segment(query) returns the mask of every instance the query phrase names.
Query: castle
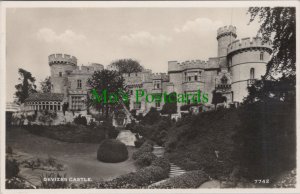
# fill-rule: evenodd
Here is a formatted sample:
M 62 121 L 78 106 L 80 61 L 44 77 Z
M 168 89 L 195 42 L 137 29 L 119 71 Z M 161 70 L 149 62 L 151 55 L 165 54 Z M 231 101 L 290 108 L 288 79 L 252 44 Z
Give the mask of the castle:
M 212 100 L 213 92 L 221 93 L 226 99 L 227 104 L 242 102 L 243 98 L 248 94 L 247 87 L 266 73 L 266 65 L 269 60 L 272 50 L 272 46 L 270 42 L 265 43 L 259 38 L 244 38 L 240 40 L 236 40 L 236 27 L 232 26 L 226 26 L 218 29 L 216 38 L 218 43 L 218 48 L 217 57 L 208 58 L 208 61 L 198 60 L 184 61 L 186 62 L 168 61 L 168 73 L 152 73 L 151 70 L 144 70 L 138 73 L 124 74 L 125 84 L 130 90 L 131 95 L 137 89 L 143 89 L 147 92 L 152 93 L 174 92 L 179 93 L 195 93 L 199 90 L 206 92 L 209 100 L 208 105 Z M 90 89 L 87 83 L 87 81 L 95 71 L 100 71 L 104 69 L 103 65 L 95 63 L 85 66 L 77 66 L 77 58 L 66 54 L 53 54 L 48 57 L 51 73 L 51 94 L 32 94 L 25 102 L 25 106 L 29 110 L 44 110 L 42 109 L 61 111 L 64 103 L 68 103 L 68 110 L 77 111 L 86 111 L 87 96 Z M 163 104 L 160 102 L 145 103 L 143 99 L 139 104 L 131 99 L 130 109 L 145 114 L 151 107 L 155 107 L 161 111 Z M 106 69 L 113 70 L 118 70 L 113 65 L 109 65 Z M 180 112 L 179 107 L 184 104 L 178 104 L 178 112 Z

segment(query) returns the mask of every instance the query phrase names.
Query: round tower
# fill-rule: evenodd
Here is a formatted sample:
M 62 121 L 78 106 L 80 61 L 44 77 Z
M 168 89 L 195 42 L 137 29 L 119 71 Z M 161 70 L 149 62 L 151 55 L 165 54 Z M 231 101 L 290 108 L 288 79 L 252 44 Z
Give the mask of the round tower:
M 233 41 L 228 47 L 228 55 L 227 57 L 230 70 L 232 74 L 232 82 L 231 86 L 233 94 L 233 101 L 242 102 L 244 98 L 248 95 L 247 87 L 254 83 L 254 81 L 261 78 L 266 72 L 266 65 L 269 61 L 272 50 L 272 46 L 271 42 L 264 43 L 260 38 L 244 38 L 244 39 Z
M 237 36 L 236 33 L 236 27 L 235 27 L 231 25 L 230 26 L 226 26 L 219 28 L 217 32 L 218 50 L 218 57 L 225 57 L 227 54 L 227 48 L 230 43 L 235 40 Z
M 69 73 L 75 69 L 76 69 L 77 65 L 77 58 L 73 56 L 65 54 L 51 54 L 53 55 L 49 55 L 48 59 L 49 65 L 51 69 L 51 92 L 54 93 L 64 93 L 66 96 L 67 88 L 67 81 L 68 81 L 67 77 Z

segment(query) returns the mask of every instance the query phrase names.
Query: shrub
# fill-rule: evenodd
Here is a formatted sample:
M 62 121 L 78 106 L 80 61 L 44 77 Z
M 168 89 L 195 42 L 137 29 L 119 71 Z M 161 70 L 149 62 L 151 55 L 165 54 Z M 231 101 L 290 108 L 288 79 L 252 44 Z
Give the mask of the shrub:
M 136 172 L 131 173 L 124 175 L 121 176 L 111 181 L 104 182 L 98 186 L 100 188 L 139 188 L 147 186 L 153 183 L 164 179 L 168 177 L 168 173 L 165 172 L 161 167 L 155 166 L 149 166 L 139 170 Z
M 116 128 L 112 126 L 108 131 L 108 136 L 111 140 L 112 139 L 118 138 L 117 137 L 119 133 L 119 129 L 118 131 Z
M 97 159 L 100 161 L 112 163 L 120 162 L 125 161 L 128 157 L 128 152 L 127 148 L 125 144 L 117 140 L 113 139 L 105 139 L 100 145 L 98 149 L 97 155 Z
M 137 136 L 136 134 L 136 141 L 134 143 L 136 148 L 140 148 L 146 140 L 144 139 L 146 138 L 139 138 L 138 134 Z
M 157 166 L 162 168 L 165 172 L 165 173 L 169 173 L 170 169 L 170 164 L 168 159 L 164 157 L 158 157 L 156 158 L 155 158 L 151 164 L 153 166 Z
M 151 109 L 149 111 L 142 120 L 143 125 L 144 124 L 147 124 L 152 125 L 161 120 L 161 118 L 160 113 L 155 109 L 157 108 L 151 107 Z
M 135 161 L 138 166 L 140 167 L 144 167 L 148 166 L 153 162 L 156 157 L 152 152 L 147 152 L 140 154 L 136 160 L 137 161 Z
M 241 120 L 241 125 L 237 126 L 238 132 L 234 138 L 236 145 L 235 153 L 234 155 L 241 165 L 242 169 L 242 176 L 252 179 L 259 177 L 266 178 L 274 176 L 288 170 L 291 170 L 296 167 L 296 109 L 294 103 L 267 101 L 269 102 L 259 102 L 242 107 L 239 116 Z
M 207 174 L 203 171 L 202 170 L 198 170 L 196 171 L 191 171 L 184 174 L 178 176 L 172 177 L 168 179 L 164 182 L 158 185 L 151 187 L 154 188 L 164 189 L 173 188 L 197 188 L 203 183 L 209 180 L 209 178 Z
M 80 114 L 76 117 L 75 117 L 73 122 L 78 125 L 82 125 L 87 126 L 87 120 L 85 116 L 81 116 L 81 114 Z
M 17 160 L 12 160 L 6 159 L 6 178 L 9 179 L 17 176 L 19 172 L 19 164 L 15 161 Z
M 146 141 L 138 150 L 133 153 L 132 157 L 134 160 L 138 159 L 139 156 L 147 152 L 152 152 L 153 148 L 152 144 L 150 143 L 148 142 L 150 141 Z

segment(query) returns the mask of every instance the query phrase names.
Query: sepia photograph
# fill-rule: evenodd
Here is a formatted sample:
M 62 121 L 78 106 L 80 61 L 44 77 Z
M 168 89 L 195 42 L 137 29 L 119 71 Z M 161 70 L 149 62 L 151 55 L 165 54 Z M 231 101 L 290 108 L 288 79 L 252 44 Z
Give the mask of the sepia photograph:
M 60 189 L 69 193 L 76 191 L 99 193 L 108 192 L 128 193 L 133 192 L 146 193 L 153 190 L 160 192 L 184 192 L 189 193 L 233 191 L 238 192 L 270 192 L 279 191 L 287 193 L 299 192 L 297 177 L 297 139 L 296 74 L 296 48 L 299 44 L 296 39 L 299 15 L 299 1 L 259 3 L 241 2 L 184 2 L 30 2 L 5 2 L 1 3 L 1 90 L 1 193 L 21 192 L 30 193 L 34 190 L 45 192 L 56 192 Z

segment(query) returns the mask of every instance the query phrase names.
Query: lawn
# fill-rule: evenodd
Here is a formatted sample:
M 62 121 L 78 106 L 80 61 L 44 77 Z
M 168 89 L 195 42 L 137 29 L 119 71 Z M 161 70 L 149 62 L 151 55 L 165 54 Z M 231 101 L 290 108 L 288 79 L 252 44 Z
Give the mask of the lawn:
M 60 163 L 66 166 L 66 170 L 62 173 L 66 172 L 68 177 L 89 178 L 93 180 L 110 180 L 124 174 L 136 171 L 136 167 L 134 165 L 134 161 L 130 158 L 135 148 L 131 147 L 128 148 L 129 154 L 129 159 L 123 162 L 117 163 L 107 163 L 99 162 L 96 157 L 99 144 L 77 143 L 69 143 L 34 135 L 23 129 L 18 127 L 11 127 L 7 129 L 6 137 L 6 145 L 12 147 L 14 154 L 15 152 L 20 159 L 29 159 L 39 158 L 44 159 L 50 156 L 56 159 L 58 163 Z M 46 173 L 40 170 L 21 169 L 21 175 L 32 179 L 37 180 L 41 173 Z

